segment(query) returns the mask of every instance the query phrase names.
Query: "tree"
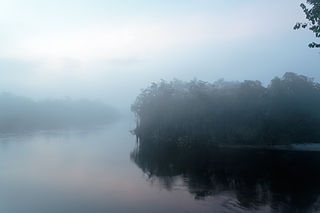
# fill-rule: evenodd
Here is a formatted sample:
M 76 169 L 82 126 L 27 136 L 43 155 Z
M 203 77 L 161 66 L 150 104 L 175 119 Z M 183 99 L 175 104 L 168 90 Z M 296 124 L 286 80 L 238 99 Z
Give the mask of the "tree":
M 320 36 L 320 0 L 307 0 L 307 4 L 305 4 L 301 3 L 300 6 L 303 10 L 306 16 L 307 22 L 298 22 L 294 27 L 295 30 L 308 27 L 315 35 L 318 39 Z M 307 45 L 311 48 L 320 48 L 320 43 L 312 42 Z
M 158 83 L 154 83 L 149 87 L 143 90 L 131 107 L 137 118 L 137 127 L 133 132 L 138 138 L 140 143 L 149 143 L 156 144 L 171 143 L 176 145 L 189 147 L 191 144 L 238 145 L 242 144 L 249 145 L 286 144 L 294 143 L 320 142 L 320 84 L 314 81 L 314 79 L 288 72 L 281 78 L 274 78 L 268 87 L 264 87 L 259 81 L 249 81 L 229 83 L 220 81 L 213 83 L 198 81 L 184 82 L 176 80 L 170 82 L 162 81 Z

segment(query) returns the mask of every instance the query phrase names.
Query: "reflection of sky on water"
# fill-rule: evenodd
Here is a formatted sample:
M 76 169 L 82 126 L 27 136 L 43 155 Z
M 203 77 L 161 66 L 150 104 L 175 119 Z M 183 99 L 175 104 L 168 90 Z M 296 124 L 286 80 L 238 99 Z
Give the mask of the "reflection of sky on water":
M 130 154 L 135 147 L 135 137 L 130 134 L 129 130 L 134 128 L 134 122 L 120 121 L 115 124 L 104 129 L 98 129 L 87 131 L 75 131 L 26 133 L 17 135 L 1 135 L 0 144 L 0 213 L 53 213 L 60 212 L 64 213 L 101 212 L 246 212 L 271 212 L 272 203 L 286 209 L 291 201 L 282 199 L 291 197 L 297 207 L 313 209 L 317 208 L 320 188 L 317 179 L 320 175 L 320 169 L 314 169 L 310 171 L 320 159 L 316 154 L 311 155 L 302 153 L 298 155 L 307 161 L 314 159 L 312 165 L 305 169 L 295 161 L 296 168 L 287 167 L 288 171 L 278 171 L 286 162 L 280 163 L 279 167 L 272 169 L 267 160 L 260 159 L 256 162 L 249 160 L 257 158 L 255 154 L 251 156 L 243 152 L 235 155 L 235 160 L 207 168 L 206 172 L 197 174 L 195 166 L 182 164 L 175 165 L 171 175 L 165 169 L 173 169 L 166 166 L 169 161 L 162 158 L 158 162 L 156 155 L 151 154 L 151 160 L 142 156 L 145 174 L 140 169 L 142 165 L 133 163 Z M 296 173 L 296 176 L 279 178 L 278 172 L 282 175 Z M 148 169 L 165 173 L 150 175 Z M 250 202 L 255 203 L 262 201 L 260 205 L 250 207 Z M 241 158 L 243 162 L 233 165 L 236 160 Z M 265 195 L 266 200 L 265 204 L 259 195 Z M 274 156 L 278 159 L 287 159 L 280 156 Z M 286 153 L 287 158 L 293 155 Z M 233 155 L 225 155 L 229 159 Z M 249 205 L 248 209 L 245 204 Z
M 84 132 L 79 131 L 31 133 L 25 135 L 5 136 L 1 137 L 0 150 L 0 212 L 16 213 L 59 212 L 161 212 L 169 211 L 180 212 L 212 211 L 213 206 L 217 211 L 229 208 L 236 204 L 231 195 L 226 196 L 222 193 L 209 202 L 204 201 L 195 201 L 193 196 L 189 194 L 183 185 L 178 183 L 171 191 L 163 189 L 163 184 L 156 181 L 146 181 L 147 177 L 130 161 L 129 153 L 133 149 L 135 138 L 128 132 L 133 126 L 127 122 L 120 122 L 115 125 L 103 130 L 95 130 Z

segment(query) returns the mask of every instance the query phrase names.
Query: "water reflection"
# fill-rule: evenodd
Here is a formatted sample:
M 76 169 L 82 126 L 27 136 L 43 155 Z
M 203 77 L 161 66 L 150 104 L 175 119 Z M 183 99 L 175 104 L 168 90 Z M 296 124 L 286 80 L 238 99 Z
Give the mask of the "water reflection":
M 178 213 L 193 212 L 270 212 L 272 208 L 282 212 L 295 210 L 299 212 L 311 212 L 318 210 L 319 184 L 320 171 L 319 164 L 320 160 L 317 153 L 306 153 L 255 151 L 243 151 L 227 150 L 213 151 L 207 147 L 200 146 L 187 148 L 171 147 L 139 147 L 131 154 L 131 158 L 143 169 L 144 173 L 130 160 L 129 155 L 134 147 L 134 137 L 128 132 L 136 124 L 123 121 L 102 130 L 83 131 L 44 132 L 21 135 L 12 135 L 0 138 L 0 213 L 79 213 L 84 212 L 103 213 L 107 212 L 118 213 L 128 212 L 132 213 L 149 212 L 157 213 L 170 212 Z
M 178 191 L 159 190 L 158 187 L 150 186 L 141 172 L 130 160 L 129 155 L 134 146 L 134 137 L 129 131 L 136 123 L 124 120 L 101 130 L 49 132 L 42 132 L 23 135 L 13 135 L 0 138 L 0 213 L 91 213 L 103 213 L 107 212 L 116 213 L 128 212 L 133 213 L 150 212 L 155 213 L 172 212 L 176 213 L 195 212 L 210 213 L 214 207 L 215 212 L 224 212 L 224 208 L 217 209 L 219 205 L 209 205 L 204 201 L 195 201 L 185 188 Z
M 274 212 L 315 212 L 320 210 L 320 154 L 317 152 L 304 152 L 264 150 L 234 149 L 215 149 L 204 145 L 200 145 L 189 147 L 179 147 L 168 144 L 164 145 L 148 145 L 144 144 L 137 147 L 131 154 L 131 158 L 148 176 L 150 180 L 157 179 L 166 189 L 170 190 L 175 187 L 176 179 L 182 179 L 184 184 L 188 189 L 190 193 L 194 195 L 195 199 L 200 199 L 214 198 L 220 194 L 226 192 L 231 192 L 236 198 L 236 204 L 239 205 L 239 209 L 244 209 L 251 211 L 255 211 L 267 208 Z

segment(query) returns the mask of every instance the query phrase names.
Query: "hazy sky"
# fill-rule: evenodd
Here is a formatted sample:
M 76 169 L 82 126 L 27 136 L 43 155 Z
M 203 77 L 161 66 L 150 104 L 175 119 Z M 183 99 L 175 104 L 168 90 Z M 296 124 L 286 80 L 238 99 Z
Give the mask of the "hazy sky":
M 299 5 L 302 1 L 290 0 L 243 0 L 218 1 L 214 0 L 163 0 L 159 1 L 141 0 L 30 0 L 0 0 L 0 91 L 7 91 L 36 98 L 69 96 L 74 97 L 100 98 L 116 105 L 123 104 L 125 108 L 133 101 L 140 89 L 146 87 L 150 82 L 162 79 L 170 80 L 176 78 L 187 80 L 195 78 L 207 81 L 212 81 L 222 78 L 229 80 L 257 79 L 267 82 L 276 75 L 280 76 L 287 71 L 300 73 L 320 79 L 319 61 L 320 57 L 320 50 L 308 49 L 307 43 L 315 40 L 313 34 L 307 31 L 294 31 L 293 26 L 296 22 L 304 20 L 304 15 Z

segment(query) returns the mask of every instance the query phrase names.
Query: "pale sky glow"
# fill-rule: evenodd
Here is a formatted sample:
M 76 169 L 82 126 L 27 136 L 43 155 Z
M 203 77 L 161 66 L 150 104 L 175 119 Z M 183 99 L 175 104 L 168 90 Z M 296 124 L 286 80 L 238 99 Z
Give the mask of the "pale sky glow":
M 44 1 L 0 0 L 0 76 L 0 91 L 10 91 L 24 95 L 39 97 L 61 96 L 90 97 L 107 99 L 116 98 L 111 90 L 119 90 L 125 96 L 135 96 L 139 90 L 155 80 L 179 78 L 189 80 L 195 78 L 208 81 L 212 81 L 223 77 L 230 80 L 259 79 L 266 82 L 276 75 L 281 75 L 288 70 L 319 78 L 315 63 L 320 58 L 316 51 L 308 49 L 306 44 L 314 38 L 307 32 L 297 32 L 292 29 L 294 24 L 305 17 L 299 7 L 300 1 L 285 0 L 281 1 L 272 0 L 263 2 L 248 0 L 242 2 L 234 1 L 223 2 L 211 0 L 159 1 L 97 0 Z M 297 61 L 311 62 L 307 68 Z M 125 83 L 129 88 L 121 86 Z
M 12 57 L 28 59 L 39 59 L 46 58 L 50 59 L 65 58 L 77 59 L 82 61 L 102 59 L 114 59 L 136 57 L 148 57 L 150 53 L 156 53 L 168 51 L 172 48 L 181 48 L 203 43 L 215 43 L 233 41 L 248 38 L 256 33 L 252 28 L 253 23 L 247 23 L 245 19 L 239 23 L 231 23 L 230 28 L 222 28 L 228 23 L 215 23 L 217 19 L 211 18 L 212 22 L 205 19 L 189 20 L 182 20 L 185 22 L 173 23 L 157 23 L 157 25 L 140 24 L 133 26 L 124 26 L 117 29 L 111 28 L 89 28 L 63 32 L 54 33 L 48 33 L 24 38 L 17 49 L 12 50 Z M 19 51 L 20 47 L 23 51 Z
M 282 32 L 287 20 L 280 20 L 277 25 L 273 23 L 282 15 L 282 11 L 276 11 L 273 5 L 260 5 L 255 4 L 246 7 L 229 9 L 231 14 L 221 12 L 212 14 L 196 12 L 171 17 L 165 16 L 161 20 L 144 19 L 137 17 L 133 19 L 122 20 L 118 23 L 112 20 L 104 19 L 92 21 L 93 25 L 87 24 L 80 26 L 76 24 L 70 28 L 43 23 L 34 15 L 27 13 L 27 18 L 25 23 L 16 16 L 8 14 L 7 10 L 3 11 L 6 16 L 2 15 L 5 22 L 11 22 L 7 20 L 9 15 L 14 22 L 21 23 L 21 31 L 29 27 L 33 30 L 27 30 L 23 33 L 18 31 L 12 34 L 17 34 L 18 38 L 14 36 L 12 40 L 9 38 L 7 42 L 11 42 L 15 44 L 0 52 L 5 57 L 9 57 L 30 60 L 35 60 L 39 59 L 52 61 L 65 58 L 76 59 L 84 61 L 92 60 L 111 59 L 138 57 L 146 57 L 153 53 L 163 53 L 171 48 L 179 48 L 208 43 L 217 43 L 233 41 L 239 41 L 257 36 L 273 35 L 276 30 Z M 271 16 L 270 9 L 278 13 Z

